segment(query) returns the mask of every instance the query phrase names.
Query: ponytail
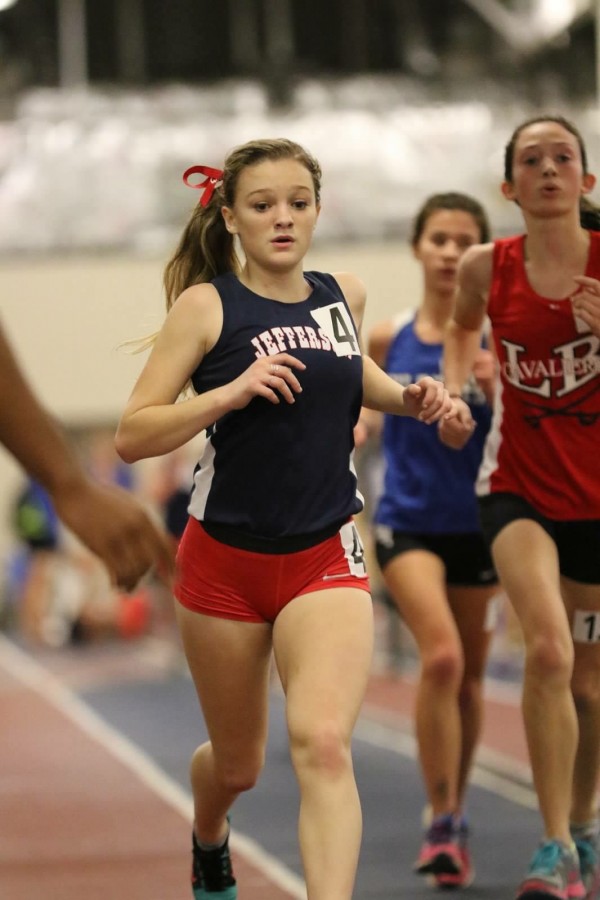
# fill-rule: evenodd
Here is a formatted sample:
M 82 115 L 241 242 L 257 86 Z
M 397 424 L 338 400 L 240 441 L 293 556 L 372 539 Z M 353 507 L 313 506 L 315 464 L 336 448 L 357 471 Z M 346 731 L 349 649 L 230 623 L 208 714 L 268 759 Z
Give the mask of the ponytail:
M 163 282 L 165 290 L 167 311 L 171 308 L 177 297 L 187 288 L 195 284 L 209 282 L 218 275 L 231 271 L 237 273 L 240 267 L 235 249 L 233 236 L 226 229 L 221 210 L 223 199 L 218 189 L 206 206 L 197 204 L 181 236 L 178 247 L 164 269 Z
M 595 231 L 600 231 L 600 207 L 593 203 L 586 197 L 582 197 L 580 200 L 580 223 L 583 228 Z

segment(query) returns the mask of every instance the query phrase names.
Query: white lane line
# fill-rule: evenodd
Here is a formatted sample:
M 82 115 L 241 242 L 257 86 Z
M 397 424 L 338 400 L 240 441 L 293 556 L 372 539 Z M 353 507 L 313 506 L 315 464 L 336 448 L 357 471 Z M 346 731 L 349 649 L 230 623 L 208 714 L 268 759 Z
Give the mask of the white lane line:
M 416 761 L 418 757 L 417 745 L 413 736 L 409 734 L 380 723 L 361 719 L 355 728 L 354 737 L 368 744 Z M 535 792 L 526 786 L 517 782 L 513 779 L 491 771 L 481 765 L 475 764 L 471 774 L 470 782 L 503 798 L 524 807 L 537 810 L 538 804 Z
M 145 785 L 191 823 L 193 816 L 193 805 L 191 795 L 154 763 L 150 757 L 111 726 L 50 672 L 0 634 L 0 665 L 15 679 L 41 696 L 75 724 L 83 732 L 99 744 L 137 776 Z M 270 880 L 296 900 L 306 900 L 306 892 L 303 880 L 260 846 L 257 842 L 233 829 L 231 833 L 231 845 Z

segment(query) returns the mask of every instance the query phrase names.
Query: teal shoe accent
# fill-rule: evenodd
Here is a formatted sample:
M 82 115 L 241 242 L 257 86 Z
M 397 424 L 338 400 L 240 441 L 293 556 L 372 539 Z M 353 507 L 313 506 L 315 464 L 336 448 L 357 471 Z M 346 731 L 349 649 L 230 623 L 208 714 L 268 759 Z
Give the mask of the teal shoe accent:
M 237 885 L 233 885 L 221 891 L 207 891 L 202 888 L 193 888 L 193 892 L 194 900 L 237 900 L 238 896 Z
M 517 893 L 517 900 L 542 900 L 542 898 L 553 898 L 553 900 L 582 900 L 587 895 L 581 879 L 579 859 L 576 850 L 556 840 L 551 840 L 541 844 L 532 858 L 529 870 Z

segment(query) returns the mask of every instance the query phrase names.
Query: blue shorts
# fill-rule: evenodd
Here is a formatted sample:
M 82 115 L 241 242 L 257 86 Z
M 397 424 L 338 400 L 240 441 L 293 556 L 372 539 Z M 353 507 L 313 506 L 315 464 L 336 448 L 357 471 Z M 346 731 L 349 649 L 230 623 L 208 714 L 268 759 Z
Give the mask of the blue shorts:
M 600 584 L 600 520 L 572 520 L 564 521 L 550 520 L 537 511 L 529 502 L 520 496 L 510 493 L 498 492 L 479 498 L 480 521 L 489 547 L 505 526 L 518 519 L 530 519 L 538 523 L 554 541 L 558 551 L 560 574 L 573 580 L 585 584 Z
M 375 529 L 375 548 L 377 560 L 382 571 L 388 563 L 401 554 L 413 550 L 425 550 L 439 557 L 445 568 L 447 585 L 456 586 L 484 586 L 496 584 L 498 580 L 491 557 L 481 532 L 458 534 L 422 534 L 394 531 L 386 526 L 377 525 Z
M 267 553 L 244 549 L 226 544 L 210 536 L 200 522 L 190 516 L 178 548 L 175 596 L 182 605 L 193 611 L 221 618 L 260 623 L 274 621 L 281 610 L 294 598 L 308 593 L 336 588 L 356 588 L 371 592 L 364 559 L 364 550 L 354 521 L 347 522 L 332 536 L 306 549 L 285 553 Z

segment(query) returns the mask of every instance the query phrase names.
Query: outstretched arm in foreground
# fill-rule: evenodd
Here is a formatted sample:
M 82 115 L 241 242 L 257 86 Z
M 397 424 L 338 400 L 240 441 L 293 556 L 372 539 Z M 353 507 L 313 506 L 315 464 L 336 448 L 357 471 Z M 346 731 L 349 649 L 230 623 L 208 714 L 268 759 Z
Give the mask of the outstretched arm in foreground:
M 81 540 L 84 544 L 104 562 L 114 583 L 128 590 L 132 589 L 143 575 L 154 565 L 165 579 L 172 574 L 174 564 L 171 546 L 167 535 L 157 528 L 139 503 L 123 490 L 95 483 L 87 476 L 62 430 L 38 400 L 20 368 L 0 325 L 0 441 L 30 475 L 44 486 L 51 496 L 59 517 Z

